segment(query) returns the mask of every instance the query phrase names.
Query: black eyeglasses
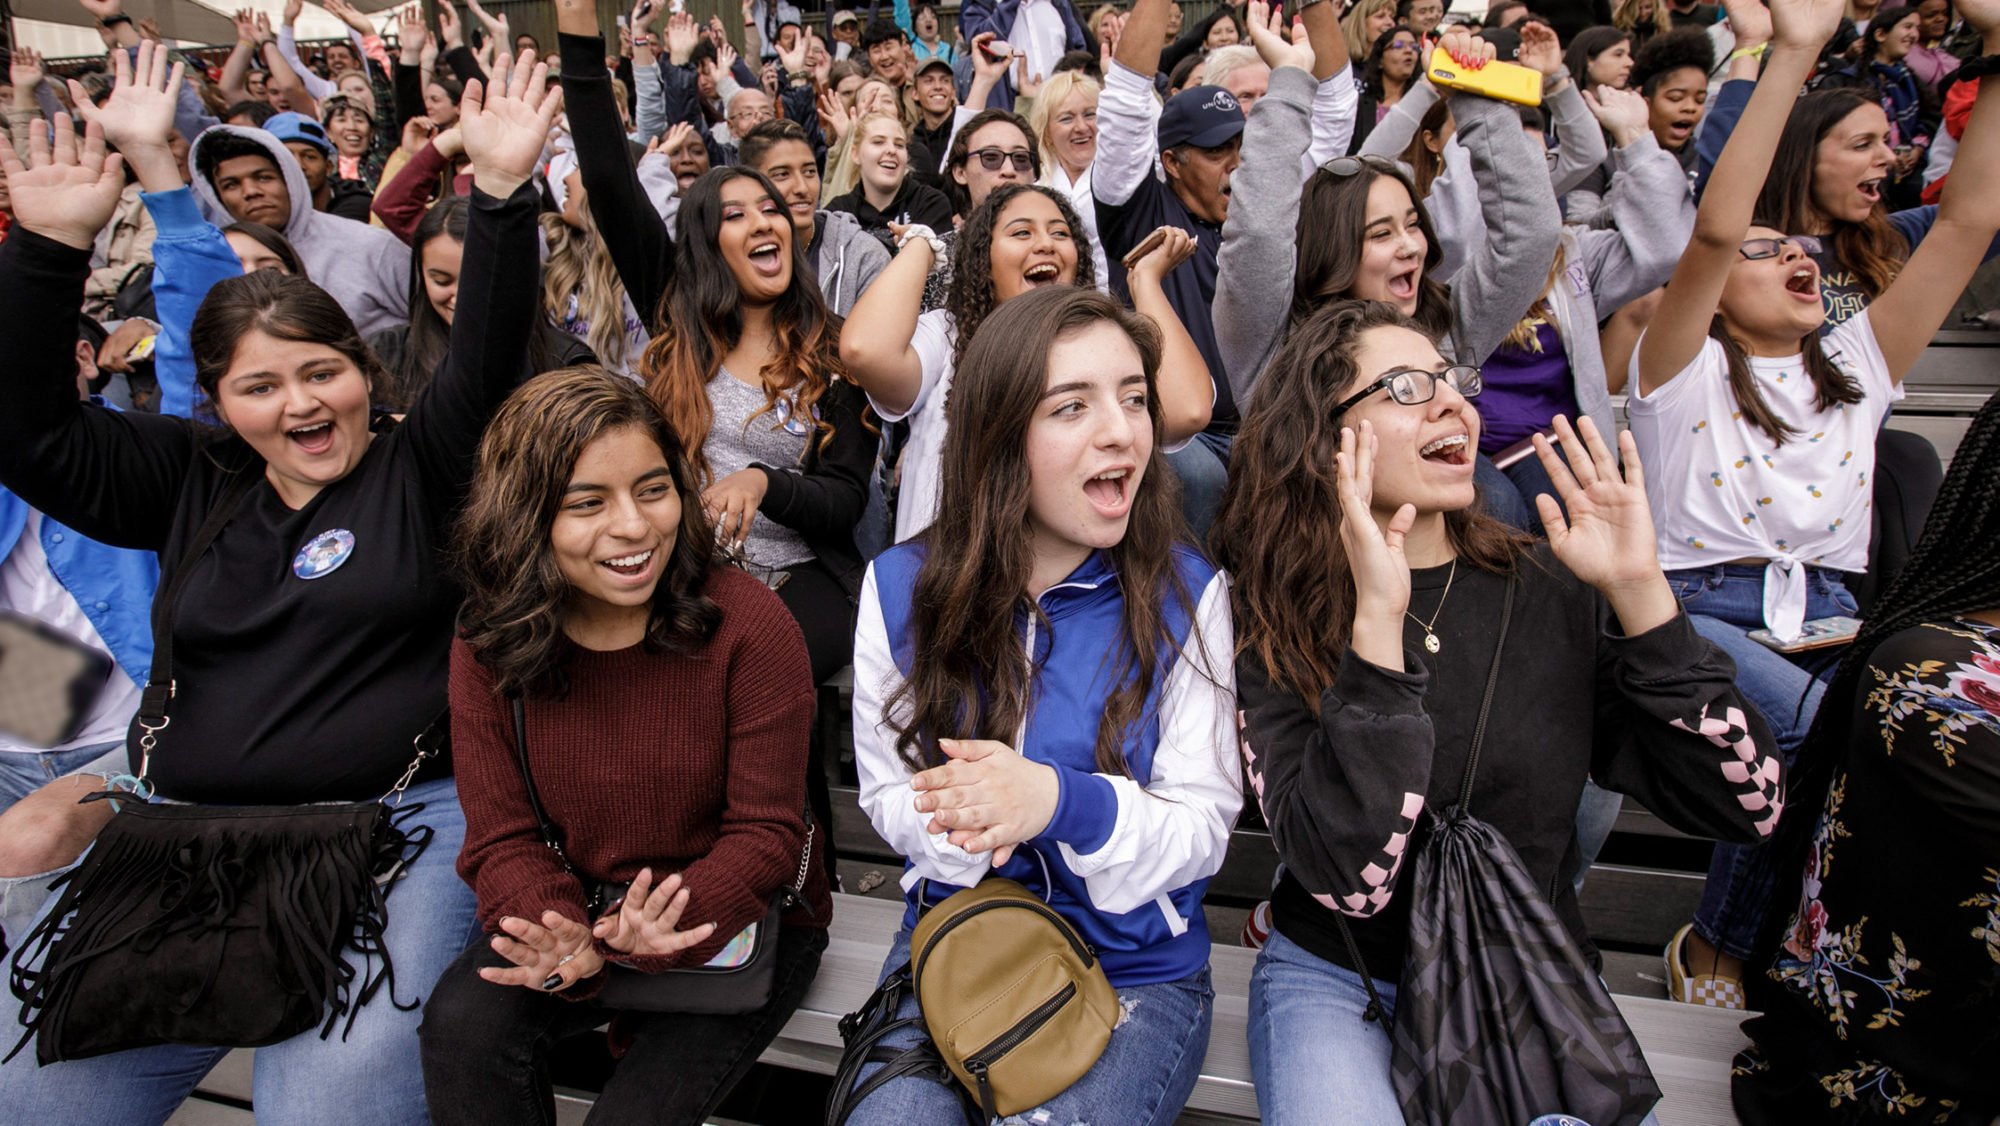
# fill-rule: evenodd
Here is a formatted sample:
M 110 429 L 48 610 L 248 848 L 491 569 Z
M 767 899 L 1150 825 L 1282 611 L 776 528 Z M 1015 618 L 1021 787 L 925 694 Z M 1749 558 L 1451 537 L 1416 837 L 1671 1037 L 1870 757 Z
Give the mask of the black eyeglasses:
M 1336 177 L 1344 178 L 1359 174 L 1364 168 L 1384 172 L 1399 172 L 1397 164 L 1392 160 L 1378 155 L 1368 154 L 1356 156 L 1338 156 L 1327 161 L 1319 167 Z
M 994 147 L 968 152 L 967 157 L 977 157 L 982 167 L 988 171 L 998 171 L 1005 162 L 1011 161 L 1014 170 L 1018 172 L 1029 172 L 1032 167 L 1032 156 L 1027 150 L 1009 151 Z
M 1419 405 L 1435 399 L 1437 383 L 1444 383 L 1466 398 L 1476 397 L 1483 387 L 1479 368 L 1471 365 L 1453 365 L 1441 371 L 1427 371 L 1416 369 L 1402 369 L 1387 373 L 1341 403 L 1334 409 L 1333 416 L 1337 419 L 1353 406 L 1380 390 L 1388 390 L 1393 400 L 1401 405 Z
M 1809 236 L 1788 236 L 1779 238 L 1761 238 L 1745 240 L 1739 245 L 1739 252 L 1745 259 L 1754 261 L 1769 259 L 1780 255 L 1786 243 L 1792 244 L 1807 255 L 1819 254 L 1823 246 L 1817 238 Z

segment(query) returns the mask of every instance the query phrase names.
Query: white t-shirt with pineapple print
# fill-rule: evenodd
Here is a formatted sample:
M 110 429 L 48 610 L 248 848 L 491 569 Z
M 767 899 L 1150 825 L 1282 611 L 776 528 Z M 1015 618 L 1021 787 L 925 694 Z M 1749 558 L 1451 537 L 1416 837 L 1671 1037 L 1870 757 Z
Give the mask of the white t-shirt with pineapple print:
M 1747 422 L 1730 390 L 1722 345 L 1711 337 L 1687 368 L 1649 395 L 1638 394 L 1637 348 L 1632 360 L 1628 414 L 1644 467 L 1648 498 L 1658 535 L 1660 563 L 1668 570 L 1708 566 L 1749 558 L 1768 559 L 1763 606 L 1766 625 L 1781 639 L 1798 635 L 1806 601 L 1805 563 L 1855 573 L 1867 567 L 1876 433 L 1903 389 L 1892 382 L 1865 310 L 1821 338 L 1821 348 L 1863 391 L 1863 401 L 1820 411 L 1802 356 L 1748 359 L 1754 379 L 1772 413 L 1799 432 L 1781 445 Z

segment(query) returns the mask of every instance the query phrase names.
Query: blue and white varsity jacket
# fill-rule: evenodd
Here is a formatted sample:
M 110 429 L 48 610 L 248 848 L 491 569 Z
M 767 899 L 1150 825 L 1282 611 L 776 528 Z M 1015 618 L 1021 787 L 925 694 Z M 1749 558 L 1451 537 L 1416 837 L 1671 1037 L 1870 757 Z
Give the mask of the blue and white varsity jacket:
M 1209 940 L 1201 903 L 1207 880 L 1219 869 L 1243 799 L 1236 757 L 1233 640 L 1226 579 L 1191 549 L 1176 548 L 1175 565 L 1194 605 L 1192 617 L 1176 598 L 1166 598 L 1165 617 L 1177 649 L 1163 656 L 1142 724 L 1123 748 L 1132 778 L 1096 773 L 1095 737 L 1117 664 L 1113 645 L 1122 641 L 1123 593 L 1108 556 L 1100 551 L 1038 599 L 1049 626 L 1017 614 L 1019 636 L 1036 669 L 1027 719 L 1012 746 L 1027 758 L 1055 767 L 1061 790 L 1050 825 L 995 872 L 990 853 L 969 853 L 925 830 L 931 816 L 915 811 L 910 769 L 895 751 L 895 732 L 885 721 L 885 704 L 912 667 L 912 598 L 926 545 L 912 541 L 892 548 L 871 563 L 862 589 L 854 657 L 854 737 L 862 806 L 883 839 L 905 856 L 906 927 L 915 926 L 918 882 L 928 880 L 930 903 L 994 873 L 1023 883 L 1054 907 L 1098 953 L 1111 983 L 1123 987 L 1178 980 L 1199 971 L 1208 961 Z

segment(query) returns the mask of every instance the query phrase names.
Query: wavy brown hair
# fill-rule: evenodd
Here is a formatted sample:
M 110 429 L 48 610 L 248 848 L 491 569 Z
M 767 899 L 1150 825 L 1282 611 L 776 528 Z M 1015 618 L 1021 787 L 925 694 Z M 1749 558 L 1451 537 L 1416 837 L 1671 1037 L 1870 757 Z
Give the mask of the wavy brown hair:
M 652 652 L 688 652 L 708 641 L 721 621 L 721 609 L 703 593 L 714 562 L 714 534 L 704 515 L 691 462 L 671 424 L 638 384 L 593 365 L 550 371 L 523 384 L 498 408 L 481 442 L 469 498 L 458 523 L 453 548 L 456 570 L 467 591 L 456 622 L 460 633 L 481 664 L 493 671 L 497 691 L 560 695 L 568 689 L 562 640 L 571 588 L 554 557 L 550 534 L 579 457 L 593 442 L 626 426 L 646 430 L 662 451 L 681 499 L 681 516 L 672 550 L 655 589 L 644 645 Z
M 1182 531 L 1178 482 L 1168 470 L 1161 447 L 1161 418 L 1154 386 L 1163 346 L 1156 326 L 1093 288 L 1049 287 L 1036 289 L 1004 304 L 988 321 L 957 368 L 945 418 L 953 440 L 945 444 L 938 518 L 923 535 L 925 550 L 912 601 L 913 662 L 910 675 L 889 698 L 885 709 L 902 759 L 915 770 L 941 764 L 939 738 L 1014 740 L 1032 704 L 1036 671 L 1022 655 L 1021 619 L 1032 618 L 1038 631 L 1052 627 L 1027 589 L 1034 562 L 1028 519 L 1030 479 L 1025 436 L 1045 391 L 1049 353 L 1059 339 L 1102 322 L 1127 334 L 1139 351 L 1146 378 L 1153 447 L 1138 486 L 1125 536 L 1108 552 L 1124 596 L 1122 644 L 1107 657 L 1117 686 L 1099 720 L 1094 752 L 1098 771 L 1130 777 L 1123 748 L 1131 730 L 1148 718 L 1146 702 L 1160 677 L 1160 664 L 1173 643 L 1164 609 L 1170 597 L 1192 615 L 1193 601 L 1174 564 L 1175 544 Z
M 1361 264 L 1368 226 L 1367 204 L 1370 190 L 1378 177 L 1393 177 L 1408 191 L 1427 245 L 1418 284 L 1417 329 L 1436 340 L 1451 332 L 1453 321 L 1449 287 L 1434 278 L 1444 252 L 1422 196 L 1402 169 L 1385 160 L 1365 160 L 1362 168 L 1352 176 L 1337 176 L 1323 168 L 1314 172 L 1304 185 L 1296 230 L 1297 255 L 1295 281 L 1291 299 L 1291 321 L 1296 325 L 1308 319 L 1331 299 L 1343 298 L 1352 286 Z
M 1858 89 L 1831 89 L 1801 96 L 1786 122 L 1754 210 L 1756 225 L 1765 225 L 1789 235 L 1811 235 L 1823 238 L 1836 261 L 1853 273 L 1865 297 L 1871 302 L 1889 287 L 1911 252 L 1907 241 L 1888 219 L 1885 204 L 1878 198 L 1865 220 L 1858 224 L 1823 214 L 1812 202 L 1817 150 L 1835 126 L 1861 107 L 1880 105 Z
M 741 289 L 719 247 L 723 187 L 738 179 L 750 179 L 776 202 L 783 198 L 764 175 L 739 165 L 709 171 L 687 188 L 678 217 L 672 276 L 655 317 L 655 334 L 641 360 L 640 371 L 649 392 L 682 437 L 702 481 L 707 482 L 712 474 L 703 450 L 714 419 L 705 387 L 721 372 L 723 357 L 740 342 L 744 326 Z M 836 349 L 842 321 L 827 308 L 813 270 L 788 216 L 781 214 L 775 228 L 789 247 L 792 278 L 772 310 L 778 355 L 758 373 L 767 399 L 752 418 L 776 411 L 780 397 L 790 398 L 792 416 L 812 421 L 822 451 L 834 437 L 834 428 L 817 406 L 846 371 Z
M 1082 222 L 1064 194 L 1037 184 L 1005 184 L 991 192 L 987 200 L 968 216 L 958 231 L 958 241 L 953 250 L 953 273 L 945 305 L 952 318 L 954 334 L 954 369 L 962 366 L 980 326 L 993 314 L 998 304 L 994 294 L 991 264 L 993 239 L 1001 211 L 1014 199 L 1026 193 L 1037 192 L 1054 202 L 1068 228 L 1077 254 L 1073 284 L 1077 288 L 1091 288 L 1095 284 L 1093 259 Z
M 1340 539 L 1341 514 L 1335 457 L 1340 443 L 1340 419 L 1330 410 L 1364 378 L 1354 359 L 1364 333 L 1381 327 L 1425 330 L 1386 302 L 1342 301 L 1327 306 L 1296 327 L 1258 381 L 1240 425 L 1227 486 L 1209 539 L 1218 563 L 1231 573 L 1237 656 L 1254 656 L 1274 684 L 1298 695 L 1316 711 L 1321 694 L 1331 684 L 1348 640 L 1356 608 L 1356 590 Z M 1469 508 L 1444 513 L 1446 533 L 1461 563 L 1502 575 L 1515 570 L 1529 541 L 1482 514 L 1477 500 Z

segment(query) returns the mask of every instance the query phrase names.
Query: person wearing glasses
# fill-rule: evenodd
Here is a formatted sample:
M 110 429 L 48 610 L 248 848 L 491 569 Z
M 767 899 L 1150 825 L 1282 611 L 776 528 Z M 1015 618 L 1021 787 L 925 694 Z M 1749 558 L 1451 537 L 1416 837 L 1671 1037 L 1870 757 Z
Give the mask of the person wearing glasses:
M 1768 225 L 1756 206 L 1802 84 L 1842 14 L 1838 2 L 1821 0 L 1801 14 L 1796 1 L 1776 6 L 1764 74 L 1715 165 L 1697 212 L 1694 235 L 1635 354 L 1629 407 L 1632 429 L 1649 461 L 1676 469 L 1647 483 L 1654 509 L 1662 514 L 1658 549 L 1678 595 L 1700 628 L 1735 658 L 1745 690 L 1772 721 L 1788 756 L 1802 746 L 1839 648 L 1785 656 L 1748 639 L 1747 631 L 1764 629 L 1780 643 L 1797 639 L 1808 620 L 1858 614 L 1842 573 L 1869 569 L 1878 433 L 1903 384 L 2000 229 L 2000 109 L 1976 101 L 1934 224 L 1891 285 L 1824 335 L 1818 240 Z M 1740 853 L 1717 857 L 1691 935 L 1684 929 L 1667 951 L 1670 992 L 1683 999 L 1742 1008 L 1741 971 L 1769 903 L 1769 857 Z M 2000 1 L 1960 4 L 1992 52 L 2000 47 Z
M 1262 1121 L 1275 1125 L 1403 1123 L 1389 1068 L 1399 975 L 1411 934 L 1405 862 L 1423 849 L 1435 822 L 1427 813 L 1462 803 L 1509 842 L 1579 952 L 1595 960 L 1570 880 L 1579 864 L 1573 821 L 1587 777 L 1637 797 L 1680 829 L 1705 836 L 1754 841 L 1774 824 L 1782 783 L 1770 734 L 1733 685 L 1730 661 L 1692 628 L 1655 560 L 1655 535 L 1637 454 L 1628 436 L 1617 441 L 1626 469 L 1590 419 L 1555 424 L 1566 462 L 1544 438 L 1535 447 L 1563 502 L 1541 501 L 1548 541 L 1531 540 L 1480 512 L 1472 462 L 1481 432 L 1479 368 L 1454 362 L 1431 331 L 1387 302 L 1342 300 L 1323 305 L 1296 327 L 1248 399 L 1212 544 L 1232 580 L 1242 755 L 1284 868 L 1249 990 L 1248 1043 Z M 1494 707 L 1468 794 L 1461 798 L 1486 686 L 1494 670 Z

